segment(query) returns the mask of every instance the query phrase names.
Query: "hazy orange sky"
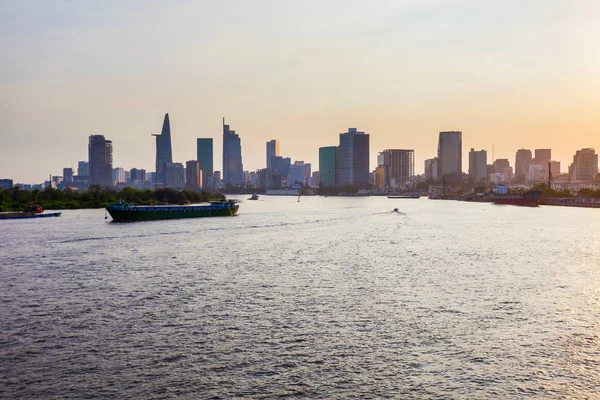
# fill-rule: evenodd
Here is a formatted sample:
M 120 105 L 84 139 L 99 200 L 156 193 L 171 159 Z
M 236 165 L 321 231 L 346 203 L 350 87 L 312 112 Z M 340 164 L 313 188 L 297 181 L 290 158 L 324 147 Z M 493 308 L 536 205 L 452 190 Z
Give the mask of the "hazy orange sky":
M 522 1 L 416 1 L 263 1 L 0 1 L 0 178 L 13 178 L 15 182 L 38 183 L 87 157 L 88 135 L 101 133 L 114 142 L 114 167 L 154 169 L 155 143 L 150 133 L 160 131 L 164 112 L 171 115 L 174 161 L 196 159 L 195 137 L 214 137 L 215 170 L 221 170 L 221 117 L 241 135 L 244 169 L 253 170 L 265 167 L 265 141 L 279 138 L 283 155 L 313 163 L 313 171 L 318 169 L 318 147 L 338 144 L 338 135 L 352 126 L 371 134 L 371 165 L 374 169 L 377 152 L 389 147 L 415 149 L 417 173 L 423 173 L 423 160 L 436 155 L 439 130 L 462 130 L 464 170 L 468 170 L 468 152 L 471 147 L 488 150 L 489 164 L 493 144 L 496 158 L 509 158 L 512 166 L 517 148 L 551 148 L 564 172 L 576 149 L 600 146 L 600 1 Z

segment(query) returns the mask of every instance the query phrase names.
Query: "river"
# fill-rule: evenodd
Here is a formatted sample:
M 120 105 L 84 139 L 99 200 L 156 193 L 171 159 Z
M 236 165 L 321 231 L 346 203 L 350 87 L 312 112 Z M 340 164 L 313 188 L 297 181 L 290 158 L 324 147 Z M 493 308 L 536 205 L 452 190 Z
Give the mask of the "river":
M 339 398 L 597 398 L 600 388 L 600 210 L 554 207 L 525 208 L 481 203 L 364 197 L 354 198 L 261 196 L 259 201 L 247 201 L 244 196 L 238 216 L 231 217 L 111 224 L 102 210 L 64 211 L 62 218 L 0 221 L 0 398 Z

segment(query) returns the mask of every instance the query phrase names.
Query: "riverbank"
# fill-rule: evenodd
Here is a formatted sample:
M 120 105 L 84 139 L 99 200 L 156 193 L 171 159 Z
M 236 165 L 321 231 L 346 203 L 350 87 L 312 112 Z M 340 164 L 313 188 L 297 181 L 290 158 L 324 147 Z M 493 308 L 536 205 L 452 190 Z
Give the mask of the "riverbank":
M 182 191 L 173 189 L 143 190 L 138 190 L 128 187 L 120 191 L 92 186 L 88 191 L 74 191 L 70 189 L 61 190 L 49 188 L 42 191 L 38 190 L 24 191 L 18 188 L 8 189 L 0 189 L 0 212 L 22 211 L 25 206 L 32 203 L 38 204 L 47 210 L 66 210 L 102 208 L 109 204 L 120 200 L 138 205 L 194 203 L 199 203 L 211 201 L 224 200 L 224 195 L 204 192 Z

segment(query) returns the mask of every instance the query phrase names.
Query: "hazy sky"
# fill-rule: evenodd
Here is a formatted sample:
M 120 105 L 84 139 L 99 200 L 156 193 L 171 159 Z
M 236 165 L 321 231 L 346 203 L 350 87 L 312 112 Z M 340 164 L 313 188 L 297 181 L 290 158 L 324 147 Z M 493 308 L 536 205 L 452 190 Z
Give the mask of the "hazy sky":
M 338 134 L 352 126 L 371 134 L 371 166 L 375 167 L 377 152 L 387 148 L 415 148 L 417 173 L 423 172 L 423 160 L 436 155 L 439 130 L 463 130 L 463 168 L 467 170 L 469 148 L 487 149 L 489 163 L 493 144 L 496 158 L 509 158 L 512 166 L 517 148 L 551 148 L 565 171 L 576 149 L 600 146 L 600 3 L 596 0 L 496 0 L 284 1 L 126 1 L 52 1 L 0 0 L 0 178 L 12 178 L 19 182 L 42 182 L 49 174 L 62 175 L 62 168 L 86 159 L 89 134 L 103 134 L 114 143 L 114 166 L 154 169 L 155 143 L 150 133 L 159 132 L 165 111 L 171 114 L 174 161 L 196 159 L 195 137 L 215 138 L 215 169 L 222 169 L 221 117 L 242 137 L 244 169 L 253 170 L 265 167 L 265 141 L 278 138 L 283 155 L 313 163 L 313 171 L 318 169 L 318 147 L 338 144 Z

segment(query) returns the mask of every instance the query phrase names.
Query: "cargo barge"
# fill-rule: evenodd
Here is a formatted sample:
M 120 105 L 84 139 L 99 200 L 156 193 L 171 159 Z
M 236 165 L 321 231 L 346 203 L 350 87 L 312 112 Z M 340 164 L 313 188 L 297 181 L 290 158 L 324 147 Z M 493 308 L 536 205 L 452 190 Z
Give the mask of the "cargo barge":
M 237 201 L 231 200 L 226 201 L 217 201 L 211 202 L 207 205 L 173 205 L 151 206 L 139 206 L 129 203 L 112 203 L 105 208 L 115 222 L 122 222 L 143 221 L 173 219 L 225 216 L 232 216 L 236 214 L 239 208 Z
M 62 214 L 62 212 L 46 213 L 35 214 L 22 212 L 9 212 L 7 213 L 0 213 L 0 219 L 34 219 L 41 218 L 60 217 Z
M 540 201 L 542 193 L 541 191 L 530 191 L 523 194 L 494 194 L 493 200 L 495 204 L 524 206 L 537 207 Z
M 62 214 L 62 212 L 47 213 L 43 214 L 43 207 L 35 204 L 28 204 L 22 212 L 10 212 L 0 213 L 0 219 L 35 219 L 39 218 L 60 217 Z

